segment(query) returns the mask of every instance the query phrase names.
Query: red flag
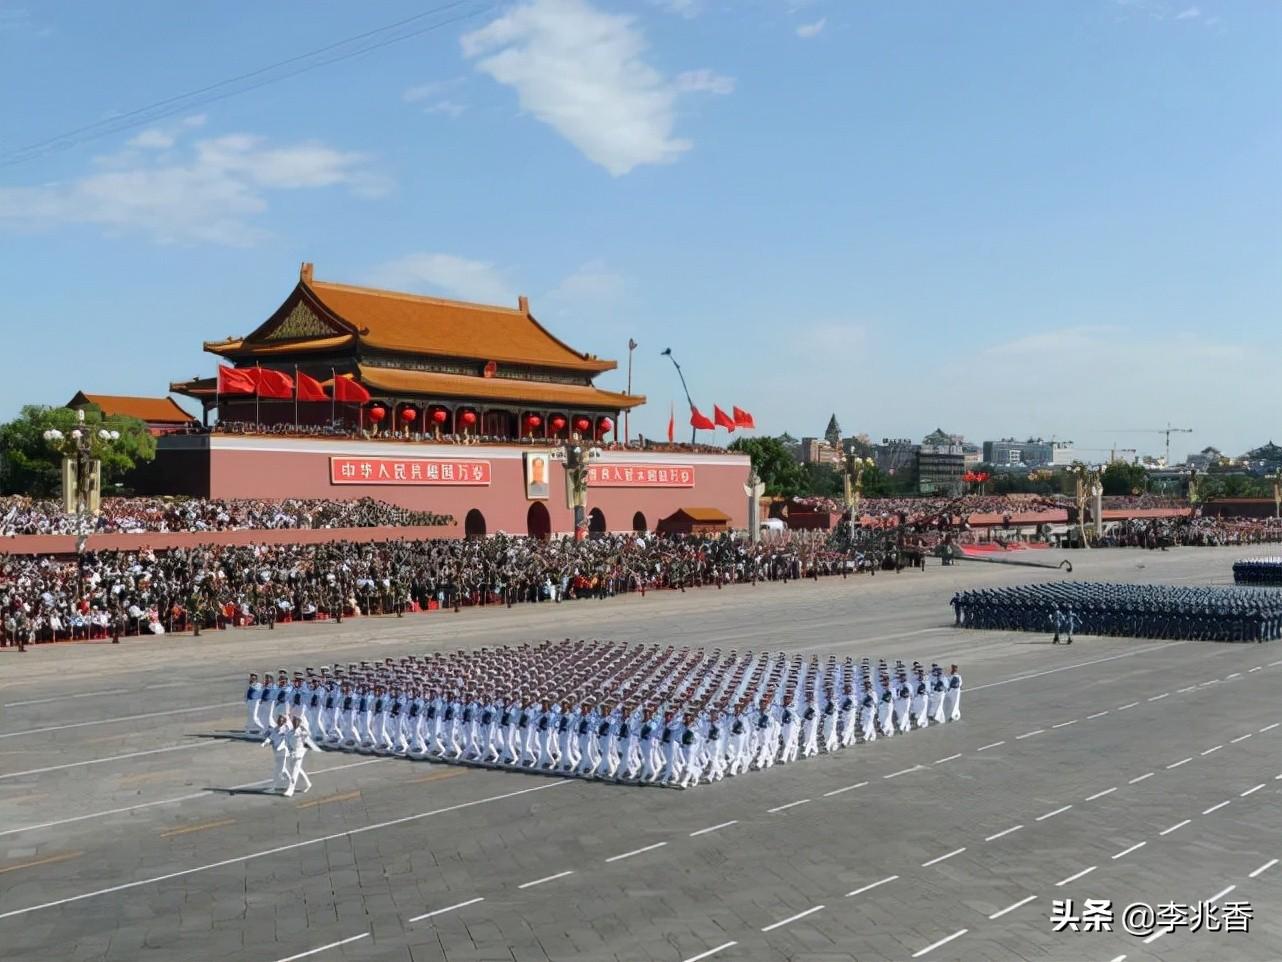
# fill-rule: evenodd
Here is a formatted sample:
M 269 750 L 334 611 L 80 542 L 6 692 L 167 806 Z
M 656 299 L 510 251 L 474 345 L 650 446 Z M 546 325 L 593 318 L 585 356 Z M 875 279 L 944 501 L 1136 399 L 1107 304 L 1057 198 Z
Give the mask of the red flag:
M 364 404 L 370 401 L 371 394 L 350 375 L 341 375 L 334 378 L 333 387 L 333 395 L 335 400 L 343 402 Z
M 675 425 L 675 414 L 674 405 L 670 405 L 670 416 L 667 429 L 667 435 L 669 444 L 674 443 Z
M 240 394 L 253 395 L 255 391 L 255 380 L 243 369 L 239 369 L 219 364 L 217 379 L 217 394 L 221 395 L 232 394 Z
M 750 413 L 736 406 L 732 406 L 733 416 L 735 425 L 742 428 L 755 429 L 755 421 Z
M 303 372 L 296 371 L 295 380 L 297 392 L 297 399 L 301 401 L 326 401 L 330 400 L 319 381 Z
M 719 406 L 714 404 L 714 418 L 715 424 L 726 429 L 728 432 L 733 433 L 736 428 L 736 424 L 734 420 L 722 410 Z
M 714 422 L 701 413 L 698 408 L 692 405 L 691 410 L 690 422 L 691 426 L 697 429 L 715 430 Z
M 292 380 L 287 374 L 267 368 L 256 367 L 242 369 L 252 380 L 256 386 L 258 396 L 264 398 L 276 398 L 289 399 L 293 398 L 294 385 Z

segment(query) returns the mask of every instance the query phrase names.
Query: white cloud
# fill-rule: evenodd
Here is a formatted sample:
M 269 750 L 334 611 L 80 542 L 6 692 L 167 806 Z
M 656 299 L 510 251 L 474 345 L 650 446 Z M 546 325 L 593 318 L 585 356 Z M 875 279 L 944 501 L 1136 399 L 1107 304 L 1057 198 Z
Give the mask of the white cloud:
M 582 265 L 559 283 L 549 296 L 563 302 L 592 303 L 598 306 L 602 303 L 616 300 L 624 294 L 629 286 L 627 278 L 609 268 L 603 260 L 595 259 Z
M 408 255 L 383 265 L 373 272 L 373 282 L 379 286 L 400 290 L 408 290 L 441 295 L 452 298 L 483 303 L 515 306 L 517 300 L 513 285 L 509 283 L 500 270 L 490 263 L 438 252 L 422 252 Z
M 467 109 L 466 105 L 446 96 L 447 92 L 457 88 L 465 83 L 465 77 L 456 77 L 448 80 L 431 82 L 409 88 L 402 93 L 402 100 L 407 103 L 424 103 L 424 112 L 431 114 L 444 114 L 455 119 Z
M 475 61 L 477 69 L 516 91 L 522 108 L 560 133 L 591 160 L 618 177 L 641 165 L 673 162 L 690 148 L 692 142 L 674 135 L 677 97 L 684 91 L 644 60 L 646 41 L 633 17 L 603 12 L 584 0 L 528 0 L 480 29 L 462 36 L 463 55 Z M 718 83 L 724 89 L 726 77 Z
M 1178 13 L 1175 17 L 1176 20 L 1181 20 L 1196 19 L 1201 16 L 1201 12 L 1199 8 L 1195 7 L 1189 7 Z
M 260 239 L 266 233 L 253 220 L 268 208 L 268 192 L 341 186 L 362 194 L 377 194 L 386 186 L 368 170 L 368 159 L 362 154 L 342 151 L 314 142 L 272 148 L 261 136 L 233 134 L 196 141 L 183 157 L 168 151 L 179 144 L 178 134 L 153 128 L 139 134 L 118 154 L 95 158 L 96 172 L 71 180 L 26 187 L 0 188 L 0 226 L 41 230 L 67 224 L 95 225 L 113 234 L 139 233 L 161 243 L 206 242 L 244 247 Z M 183 121 L 179 129 L 200 126 L 203 116 Z
M 727 95 L 733 92 L 735 88 L 735 82 L 734 78 L 719 74 L 707 68 L 680 73 L 675 80 L 675 88 L 682 93 L 705 92 L 720 95 Z
M 702 10 L 704 5 L 702 0 L 649 0 L 652 4 L 674 14 L 690 19 L 696 17 Z
M 803 39 L 810 39 L 816 37 L 823 31 L 826 26 L 826 17 L 822 17 L 814 22 L 799 25 L 796 29 L 796 35 Z

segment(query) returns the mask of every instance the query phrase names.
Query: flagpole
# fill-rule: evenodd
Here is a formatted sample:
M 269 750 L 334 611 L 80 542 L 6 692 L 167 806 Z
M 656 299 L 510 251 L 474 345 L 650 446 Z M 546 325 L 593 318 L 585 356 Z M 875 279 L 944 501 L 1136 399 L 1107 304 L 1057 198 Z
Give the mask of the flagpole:
M 627 390 L 626 392 L 630 397 L 632 393 L 632 371 L 633 353 L 638 345 L 634 339 L 629 338 L 628 345 L 628 357 Z M 630 409 L 625 409 L 623 415 L 625 430 L 625 445 L 630 443 Z
M 294 424 L 296 431 L 299 427 L 298 406 L 299 396 L 299 387 L 298 376 L 299 370 L 297 364 L 295 366 L 294 391 Z
M 331 366 L 331 380 L 332 384 L 331 397 L 331 427 L 333 427 L 336 419 L 336 405 L 337 383 L 337 378 L 335 369 Z
M 260 362 L 256 362 L 256 370 L 258 374 L 255 379 L 255 430 L 258 430 L 261 426 L 259 402 L 260 404 L 261 380 L 261 366 Z
M 694 406 L 687 387 L 682 370 L 672 353 L 671 348 L 668 348 L 661 354 L 669 357 L 676 368 L 684 390 L 692 415 L 694 410 Z M 697 430 L 692 423 L 692 437 L 691 444 L 694 444 Z

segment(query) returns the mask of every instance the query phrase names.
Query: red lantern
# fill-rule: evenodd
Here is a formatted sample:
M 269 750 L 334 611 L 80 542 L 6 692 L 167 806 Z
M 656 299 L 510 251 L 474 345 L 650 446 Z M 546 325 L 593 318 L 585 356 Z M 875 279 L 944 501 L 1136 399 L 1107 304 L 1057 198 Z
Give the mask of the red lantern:
M 581 433 L 587 431 L 591 425 L 591 421 L 586 417 L 580 416 L 574 420 L 574 424 L 575 430 Z
M 525 419 L 526 426 L 532 431 L 538 428 L 542 423 L 542 418 L 536 414 L 528 414 Z
M 564 429 L 567 423 L 566 418 L 560 415 L 554 415 L 550 420 L 550 426 L 554 432 L 559 432 Z
M 386 409 L 380 405 L 375 405 L 369 409 L 369 418 L 372 423 L 377 424 L 384 420 L 386 413 Z
M 431 416 L 433 421 L 438 425 L 444 424 L 448 417 L 447 411 L 438 407 L 437 409 L 433 410 Z
M 598 423 L 598 432 L 599 436 L 603 436 L 608 433 L 613 427 L 612 419 L 608 417 L 602 417 Z
M 417 418 L 417 412 L 412 408 L 406 407 L 401 410 L 401 419 L 407 424 L 411 423 Z
M 464 426 L 469 427 L 473 426 L 476 422 L 477 416 L 475 412 L 470 410 L 465 410 L 460 415 L 460 419 Z

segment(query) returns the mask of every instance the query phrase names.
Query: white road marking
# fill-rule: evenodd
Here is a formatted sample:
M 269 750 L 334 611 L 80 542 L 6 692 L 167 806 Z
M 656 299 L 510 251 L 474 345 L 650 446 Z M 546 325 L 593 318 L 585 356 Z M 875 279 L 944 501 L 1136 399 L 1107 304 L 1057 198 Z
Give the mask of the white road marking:
M 962 929 L 936 942 L 913 954 L 912 958 L 918 958 L 939 947 L 967 933 L 969 929 Z
M 1075 719 L 1070 721 L 1069 721 L 1052 725 L 1052 729 L 1058 729 L 1070 726 L 1079 722 Z
M 1091 801 L 1107 795 L 1117 790 L 1116 786 L 1115 786 L 1100 792 L 1098 792 L 1086 798 L 1085 801 Z
M 1263 666 L 1256 666 L 1250 669 L 1249 668 L 1249 672 L 1253 672 L 1261 670 Z
M 1000 686 L 1020 681 L 1027 680 L 1059 672 L 1141 655 L 1153 652 L 1176 645 L 1189 644 L 1184 641 L 1175 641 L 1126 652 L 1122 654 L 1107 657 L 1013 677 L 1002 681 L 986 683 L 982 685 L 967 687 L 967 691 L 972 692 L 988 688 Z
M 556 874 L 518 885 L 518 889 L 527 889 L 541 884 L 559 879 L 573 874 L 573 871 L 568 870 Z
M 935 858 L 923 863 L 921 867 L 928 867 L 943 861 L 963 852 L 967 849 L 963 847 L 946 854 Z
M 78 895 L 0 913 L 1 920 L 119 892 L 184 877 L 230 865 L 238 864 L 325 843 L 480 805 L 572 784 L 571 780 L 561 780 L 398 818 L 271 848 L 199 866 L 99 889 Z
M 33 705 L 53 701 L 59 701 L 70 700 L 109 694 L 116 694 L 115 690 L 100 690 L 60 696 L 35 699 L 6 703 L 2 707 L 9 708 Z
M 910 768 L 901 770 L 882 776 L 885 779 L 889 779 L 900 776 L 900 775 L 910 773 L 916 770 L 917 766 Z
M 1278 727 L 1280 723 L 1273 723 L 1260 729 L 1259 728 L 1259 733 L 1264 733 L 1269 731 Z
M 1252 737 L 1253 733 L 1246 733 L 1246 734 L 1230 740 L 1230 744 L 1234 744 L 1242 741 L 1248 738 Z
M 1111 962 L 1124 962 L 1127 957 L 1125 954 L 1118 956 L 1111 960 Z
M 1192 685 L 1194 686 L 1189 686 L 1178 690 L 1178 693 L 1185 693 L 1196 690 L 1197 685 Z
M 1003 745 L 1006 742 L 1003 740 L 980 747 L 975 751 L 980 752 Z
M 1276 661 L 1272 663 L 1269 663 L 1268 667 L 1272 667 L 1280 665 L 1282 665 L 1282 661 Z
M 479 897 L 473 899 L 416 916 L 407 920 L 412 923 L 460 909 L 484 901 L 484 897 Z
M 1058 887 L 1060 887 L 1077 880 L 1095 870 L 1098 866 L 1091 866 L 1054 884 Z
M 0 739 L 4 739 L 37 734 L 137 720 L 204 711 L 223 710 L 235 706 L 243 706 L 243 701 L 198 706 L 109 718 L 105 719 L 57 725 L 0 734 Z
M 1128 784 L 1136 784 L 1145 780 L 1153 776 L 1154 772 L 1149 772 L 1144 775 L 1137 777 L 1133 779 L 1129 780 Z
M 624 859 L 666 846 L 668 842 L 660 842 L 642 848 L 624 853 L 605 859 L 605 862 L 609 863 Z
M 1090 720 L 1101 717 L 1109 713 L 1109 710 L 1106 710 L 1099 712 L 1086 716 L 1087 719 Z
M 738 820 L 732 820 L 698 830 L 689 834 L 689 837 L 695 837 L 716 831 L 720 829 L 738 824 Z
M 1230 800 L 1226 800 L 1210 807 L 1202 812 L 1202 815 L 1208 815 L 1230 804 Z
M 369 937 L 370 933 L 367 932 L 344 939 L 278 960 L 276 962 L 294 962 L 297 960 L 309 957 L 331 949 L 364 939 Z
M 962 757 L 962 753 L 958 753 L 936 760 L 935 764 L 941 764 Z
M 819 905 L 807 910 L 785 919 L 762 928 L 761 932 L 768 932 L 815 913 L 824 909 L 825 905 Z
M 1145 842 L 1140 842 L 1110 857 L 1114 860 L 1118 859 L 1143 847 L 1148 843 Z
M 1199 753 L 1204 756 L 1212 753 L 1221 749 L 1224 745 L 1218 745 Z
M 1042 821 L 1051 818 L 1074 807 L 1070 804 L 1061 807 L 1037 817 L 1036 821 Z
M 715 948 L 691 957 L 683 961 L 686 962 L 700 962 L 726 949 L 739 944 L 734 941 L 730 941 Z
M 1163 929 L 1159 929 L 1143 940 L 1144 945 L 1150 944 L 1167 933 L 1167 930 Z
M 1003 916 L 1036 899 L 1037 895 L 1031 895 L 999 911 L 988 916 L 989 920 L 994 920 Z
M 1237 885 L 1230 885 L 1206 901 L 1212 903 L 1216 903 L 1223 897 L 1236 889 Z
M 1220 683 L 1220 679 L 1212 679 L 1202 683 L 1200 683 L 1199 687 L 1204 687 Z
M 206 790 L 185 795 L 77 816 L 0 831 L 0 837 L 47 828 L 165 805 L 173 804 L 215 794 L 218 792 Z M 374 758 L 317 770 L 310 773 L 313 777 L 320 774 L 373 764 L 387 762 L 389 758 Z M 248 789 L 269 784 L 271 779 L 263 779 L 253 782 L 232 786 L 230 790 L 235 791 Z
M 1242 672 L 1234 672 L 1227 676 L 1226 680 L 1236 678 L 1241 676 Z
M 1044 733 L 1046 729 L 1038 729 L 1016 736 L 1016 740 L 1020 740 L 1025 738 L 1035 736 L 1033 735 Z
M 985 843 L 999 838 L 1019 830 L 1023 828 L 1023 824 L 1017 825 L 985 838 Z
M 847 893 L 845 897 L 851 897 L 856 896 L 882 885 L 898 879 L 899 875 L 892 875 Z
M 1164 836 L 1173 832 L 1191 823 L 1191 819 L 1186 819 L 1169 827 L 1159 833 L 1160 836 Z
M 1241 793 L 1239 797 L 1246 797 L 1264 787 L 1265 787 L 1265 783 L 1261 783 Z
M 1170 696 L 1168 691 L 1159 695 L 1150 697 L 1146 701 L 1152 702 L 1163 699 Z
M 1169 764 L 1165 766 L 1168 770 L 1172 769 L 1177 768 L 1191 761 L 1192 759 L 1191 757 L 1187 757 L 1174 763 Z
M 1120 711 L 1127 710 L 1131 708 L 1135 707 L 1140 703 L 1136 702 L 1132 702 L 1125 705 L 1119 706 L 1116 710 Z
M 767 810 L 768 813 L 778 813 L 797 806 L 809 803 L 812 799 L 803 799 L 773 808 Z
M 1278 863 L 1278 859 L 1274 858 L 1250 873 L 1249 872 L 1248 878 L 1254 878 Z
M 208 741 L 198 741 L 179 745 L 109 756 L 77 762 L 43 767 L 29 770 L 0 774 L 0 780 L 47 773 L 72 768 L 105 763 L 127 759 L 184 750 L 196 750 L 202 748 L 231 744 L 226 742 Z
M 825 793 L 824 793 L 823 797 L 830 797 L 865 786 L 869 783 L 865 781 Z

